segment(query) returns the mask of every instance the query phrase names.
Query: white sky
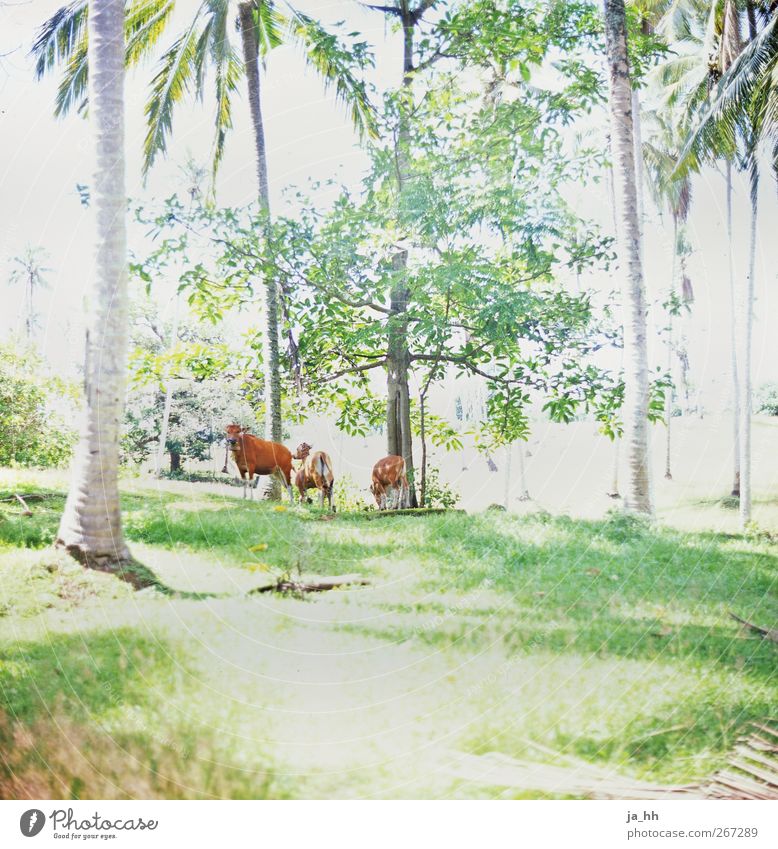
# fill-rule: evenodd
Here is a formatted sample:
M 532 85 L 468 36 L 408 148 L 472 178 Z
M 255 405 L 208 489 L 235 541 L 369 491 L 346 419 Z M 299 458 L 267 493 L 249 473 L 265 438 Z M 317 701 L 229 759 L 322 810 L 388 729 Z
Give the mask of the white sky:
M 0 110 L 0 337 L 19 327 L 21 291 L 7 287 L 8 259 L 22 251 L 27 244 L 43 246 L 49 253 L 50 289 L 42 293 L 37 306 L 42 315 L 44 349 L 58 370 L 70 371 L 82 355 L 81 331 L 82 300 L 89 273 L 88 216 L 79 203 L 76 183 L 90 183 L 91 157 L 87 123 L 74 114 L 60 121 L 52 118 L 57 75 L 36 83 L 28 51 L 37 25 L 61 5 L 64 0 L 11 0 L 0 4 L 0 55 Z M 351 184 L 359 180 L 366 162 L 344 112 L 324 90 L 293 48 L 282 48 L 272 53 L 262 99 L 269 146 L 269 168 L 275 209 L 280 209 L 282 189 L 288 185 L 332 177 Z M 722 178 L 711 169 L 695 179 L 689 234 L 695 250 L 689 266 L 697 299 L 692 316 L 683 323 L 689 342 L 692 379 L 701 389 L 705 406 L 711 411 L 725 405 L 728 388 L 728 299 Z M 131 74 L 127 83 L 128 192 L 132 197 L 161 198 L 181 189 L 180 167 L 190 155 L 206 162 L 212 139 L 211 110 L 185 102 L 178 106 L 169 158 L 156 166 L 144 190 L 140 181 L 140 154 L 144 132 L 143 105 L 154 58 L 146 66 Z M 773 330 L 776 303 L 775 272 L 778 249 L 775 180 L 766 172 L 762 182 L 754 356 L 754 385 L 778 378 L 778 334 Z M 375 49 L 378 68 L 371 78 L 381 88 L 399 81 L 401 41 L 380 14 L 361 10 L 354 1 L 301 0 L 297 6 L 330 24 L 345 18 L 348 30 L 358 30 Z M 256 179 L 247 105 L 240 90 L 234 105 L 234 123 L 217 185 L 217 199 L 221 204 L 242 205 L 254 199 Z M 649 298 L 666 292 L 670 270 L 670 238 L 662 228 L 650 223 L 646 233 L 645 267 Z M 583 216 L 594 217 L 610 230 L 611 215 L 605 184 L 582 187 L 576 202 Z M 736 195 L 736 269 L 741 280 L 745 271 L 747 240 L 747 189 L 741 183 Z M 583 284 L 612 289 L 614 283 L 598 275 L 581 280 Z M 179 1 L 178 18 L 186 15 L 189 4 Z M 657 349 L 657 362 L 665 363 L 665 354 Z M 163 309 L 170 310 L 169 299 L 163 298 Z

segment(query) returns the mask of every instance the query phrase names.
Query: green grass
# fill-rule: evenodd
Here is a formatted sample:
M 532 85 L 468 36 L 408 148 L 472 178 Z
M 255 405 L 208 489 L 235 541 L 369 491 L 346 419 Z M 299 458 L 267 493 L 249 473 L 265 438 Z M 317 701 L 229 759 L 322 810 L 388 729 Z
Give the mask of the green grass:
M 24 517 L 18 504 L 0 501 L 0 749 L 11 754 L 0 768 L 0 795 L 244 797 L 303 796 L 491 796 L 500 789 L 466 784 L 442 767 L 452 750 L 538 758 L 533 743 L 657 782 L 694 782 L 717 768 L 750 721 L 777 715 L 776 646 L 741 630 L 728 612 L 773 627 L 778 620 L 778 548 L 769 537 L 687 533 L 615 515 L 598 522 L 537 514 L 521 517 L 497 511 L 392 516 L 369 522 L 362 517 L 225 499 L 191 490 L 186 494 L 133 491 L 123 495 L 126 532 L 138 561 L 180 595 L 169 597 L 152 588 L 138 593 L 113 576 L 85 571 L 49 548 L 62 504 L 62 493 L 31 505 L 33 517 Z M 249 595 L 261 571 L 317 574 L 356 572 L 372 577 L 372 587 L 300 599 Z

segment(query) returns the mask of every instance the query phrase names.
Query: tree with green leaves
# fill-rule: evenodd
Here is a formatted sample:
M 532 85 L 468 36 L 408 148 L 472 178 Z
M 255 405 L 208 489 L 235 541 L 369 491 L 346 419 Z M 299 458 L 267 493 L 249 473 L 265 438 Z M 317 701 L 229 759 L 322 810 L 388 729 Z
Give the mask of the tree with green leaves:
M 306 60 L 349 108 L 353 124 L 362 134 L 372 130 L 372 114 L 364 81 L 359 78 L 359 69 L 370 61 L 365 43 L 356 41 L 347 48 L 314 19 L 288 4 L 262 0 L 202 0 L 170 47 L 162 54 L 146 106 L 147 130 L 144 146 L 144 173 L 150 169 L 156 157 L 167 151 L 175 106 L 188 94 L 201 98 L 206 88 L 207 70 L 213 70 L 216 109 L 213 166 L 215 171 L 223 156 L 226 135 L 232 126 L 232 101 L 241 77 L 245 77 L 254 137 L 259 201 L 267 225 L 270 220 L 270 198 L 264 122 L 261 104 L 262 69 L 270 50 L 291 42 L 301 46 Z M 57 93 L 56 114 L 64 114 L 72 108 L 85 109 L 88 72 L 87 0 L 78 0 L 54 14 L 41 28 L 33 48 L 38 76 L 59 65 L 66 69 Z M 265 398 L 265 438 L 278 442 L 282 437 L 281 403 L 278 352 L 279 309 L 277 280 L 263 280 Z M 156 47 L 177 5 L 175 0 L 128 0 L 125 27 L 125 57 L 128 67 L 139 63 Z M 271 494 L 277 497 L 277 489 L 271 477 Z
M 130 559 L 123 537 L 118 486 L 120 422 L 122 417 L 127 367 L 128 303 L 124 137 L 124 0 L 92 0 L 90 5 L 88 51 L 91 70 L 89 82 L 90 112 L 96 164 L 91 190 L 95 228 L 93 284 L 88 297 L 88 316 L 84 378 L 85 411 L 68 494 L 57 536 L 57 544 L 88 565 L 100 568 L 119 567 Z

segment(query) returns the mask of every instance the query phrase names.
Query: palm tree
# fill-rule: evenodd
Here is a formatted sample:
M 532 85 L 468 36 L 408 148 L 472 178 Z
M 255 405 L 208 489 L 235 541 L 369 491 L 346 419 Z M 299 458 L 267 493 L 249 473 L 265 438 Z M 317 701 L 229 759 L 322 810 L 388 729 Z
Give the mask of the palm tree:
M 166 153 L 175 105 L 188 93 L 201 98 L 205 90 L 207 67 L 213 66 L 216 102 L 213 166 L 215 172 L 223 156 L 226 134 L 232 126 L 232 98 L 241 76 L 245 76 L 254 136 L 259 201 L 266 223 L 270 223 L 270 200 L 264 124 L 261 107 L 261 86 L 263 61 L 271 50 L 289 41 L 302 45 L 306 61 L 323 79 L 326 86 L 334 85 L 337 97 L 349 107 L 353 125 L 361 132 L 373 132 L 373 118 L 364 83 L 355 73 L 355 65 L 367 60 L 363 44 L 348 52 L 317 21 L 285 3 L 283 13 L 273 0 L 202 0 L 182 33 L 162 55 L 146 106 L 147 132 L 144 144 L 144 175 L 160 153 Z M 62 115 L 75 106 L 84 109 L 88 73 L 87 0 L 78 0 L 55 14 L 41 28 L 33 48 L 37 61 L 36 70 L 39 77 L 56 65 L 65 65 L 65 72 L 58 91 L 55 112 Z M 264 280 L 263 364 L 265 380 L 265 438 L 280 442 L 282 437 L 278 280 Z M 148 54 L 158 42 L 175 7 L 175 0 L 129 0 L 125 30 L 127 66 L 133 65 Z M 233 42 L 231 20 L 235 19 L 241 46 Z M 272 478 L 271 496 L 278 497 L 278 487 Z
M 32 342 L 36 326 L 38 325 L 38 315 L 35 309 L 35 296 L 36 290 L 49 287 L 44 274 L 52 270 L 43 265 L 46 253 L 41 247 L 27 246 L 20 256 L 14 257 L 13 264 L 9 279 L 12 284 L 18 284 L 24 286 L 25 298 L 24 306 L 25 336 L 28 342 Z
M 85 414 L 74 464 L 72 480 L 58 532 L 57 543 L 87 565 L 103 568 L 119 565 L 129 560 L 129 553 L 123 539 L 118 488 L 119 436 L 125 389 L 128 314 L 124 142 L 124 0 L 91 0 L 89 20 L 89 59 L 92 69 L 89 84 L 96 166 L 91 187 L 96 219 L 94 280 L 90 298 L 84 378 L 85 392 Z
M 758 154 L 763 141 L 772 143 L 773 169 L 778 175 L 778 94 L 773 77 L 778 67 L 778 7 L 769 6 L 764 16 L 767 24 L 758 32 L 754 3 L 747 3 L 750 42 L 729 65 L 706 104 L 687 143 L 681 162 L 683 168 L 690 158 L 715 158 L 722 145 L 737 152 L 741 167 L 749 172 L 750 188 L 750 229 L 748 274 L 737 307 L 740 350 L 738 355 L 740 400 L 740 524 L 744 529 L 751 520 L 751 426 L 752 402 L 751 367 L 758 208 L 759 168 Z
M 685 123 L 689 115 L 699 113 L 706 105 L 711 90 L 731 66 L 743 48 L 738 4 L 733 0 L 702 5 L 694 0 L 676 0 L 658 25 L 660 30 L 676 47 L 676 56 L 659 67 L 656 78 L 667 109 L 680 115 Z M 730 308 L 730 352 L 733 410 L 733 474 L 732 495 L 740 496 L 740 403 L 741 399 L 737 347 L 737 299 L 733 255 L 732 172 L 736 149 L 733 143 L 720 134 L 717 139 L 710 138 L 709 150 L 716 150 L 719 157 L 724 159 L 724 173 Z M 699 163 L 688 155 L 683 169 L 698 169 Z M 678 119 L 670 117 L 670 123 Z
M 643 155 L 648 188 L 660 213 L 665 207 L 672 220 L 672 266 L 667 307 L 669 320 L 668 329 L 668 374 L 672 368 L 674 318 L 682 305 L 688 307 L 692 300 L 691 283 L 686 272 L 686 260 L 689 248 L 685 230 L 691 203 L 691 178 L 689 172 L 679 173 L 676 167 L 685 133 L 681 125 L 671 115 L 668 119 L 653 110 L 648 113 L 646 123 L 649 129 L 649 140 L 643 143 Z M 665 479 L 672 479 L 671 462 L 672 418 L 672 393 L 668 390 L 665 407 L 666 429 Z M 682 293 L 679 299 L 676 289 L 676 276 L 679 266 L 682 285 Z
M 624 326 L 625 372 L 624 428 L 628 459 L 628 476 L 625 504 L 628 509 L 650 515 L 653 510 L 651 494 L 648 449 L 648 420 L 649 388 L 645 292 L 642 272 L 632 117 L 632 98 L 627 50 L 625 0 L 604 0 L 606 51 L 610 82 L 611 144 L 614 162 L 613 172 L 619 229 L 617 234 L 622 268 L 622 287 L 625 316 Z

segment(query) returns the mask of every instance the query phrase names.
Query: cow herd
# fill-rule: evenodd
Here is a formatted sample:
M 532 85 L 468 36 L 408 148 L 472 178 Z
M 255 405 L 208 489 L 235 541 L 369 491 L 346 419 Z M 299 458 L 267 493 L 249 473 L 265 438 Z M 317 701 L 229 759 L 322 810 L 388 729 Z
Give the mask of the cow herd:
M 283 481 L 288 493 L 290 504 L 294 504 L 292 474 L 302 504 L 306 502 L 308 489 L 318 489 L 320 507 L 327 500 L 330 511 L 334 511 L 333 493 L 334 475 L 332 462 L 328 454 L 322 450 L 311 453 L 312 446 L 303 441 L 293 453 L 282 444 L 261 439 L 249 433 L 248 429 L 237 424 L 229 424 L 225 430 L 227 450 L 231 455 L 243 481 L 244 499 L 250 491 L 251 497 L 261 475 L 276 475 Z M 379 460 L 373 467 L 370 488 L 379 510 L 398 509 L 409 506 L 410 494 L 404 457 L 390 455 Z M 293 460 L 301 461 L 301 465 L 295 472 Z M 226 457 L 223 471 L 227 471 Z

